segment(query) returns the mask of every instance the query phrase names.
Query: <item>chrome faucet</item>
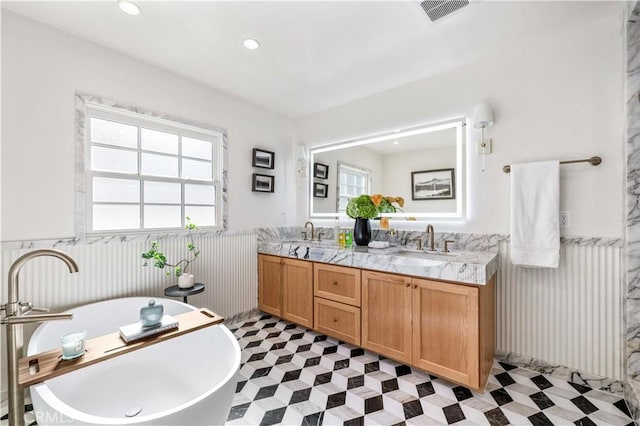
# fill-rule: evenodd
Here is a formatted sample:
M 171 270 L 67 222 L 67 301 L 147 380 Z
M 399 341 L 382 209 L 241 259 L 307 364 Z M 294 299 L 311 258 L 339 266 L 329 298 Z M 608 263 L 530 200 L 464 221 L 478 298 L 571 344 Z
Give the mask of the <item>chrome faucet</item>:
M 432 225 L 428 224 L 426 228 L 426 232 L 428 233 L 429 251 L 435 251 L 434 236 L 434 229 Z
M 40 312 L 49 312 L 44 308 L 35 308 L 28 302 L 21 302 L 18 295 L 19 273 L 23 265 L 30 260 L 42 256 L 50 256 L 55 257 L 63 261 L 69 269 L 70 273 L 78 272 L 78 266 L 75 260 L 65 253 L 54 249 L 39 249 L 27 253 L 18 258 L 11 266 L 8 273 L 8 302 L 0 308 L 5 312 L 5 316 L 0 322 L 6 325 L 8 370 L 8 384 L 9 426 L 24 426 L 24 391 L 19 384 L 19 359 L 23 354 L 23 333 L 22 324 L 62 319 L 72 319 L 73 314 L 42 314 L 22 316 L 29 311 Z
M 308 225 L 312 226 L 311 227 L 310 241 L 314 241 L 314 226 L 312 222 L 311 221 L 307 221 L 304 226 L 306 231 Z

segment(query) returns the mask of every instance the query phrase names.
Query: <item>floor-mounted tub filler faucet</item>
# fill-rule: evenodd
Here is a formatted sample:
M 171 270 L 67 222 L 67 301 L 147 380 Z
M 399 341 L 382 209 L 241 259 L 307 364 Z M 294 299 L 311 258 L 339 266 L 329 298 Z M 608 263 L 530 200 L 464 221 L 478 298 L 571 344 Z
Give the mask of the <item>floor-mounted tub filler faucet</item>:
M 38 257 L 47 256 L 55 257 L 63 261 L 69 269 L 70 273 L 78 272 L 79 268 L 75 260 L 67 254 L 61 251 L 53 249 L 39 249 L 27 253 L 18 258 L 11 266 L 8 273 L 8 302 L 0 307 L 5 314 L 0 322 L 6 326 L 8 371 L 8 404 L 9 414 L 8 418 L 9 426 L 24 426 L 24 391 L 19 385 L 19 360 L 23 353 L 23 333 L 22 324 L 64 319 L 72 319 L 72 314 L 48 314 L 24 315 L 30 311 L 37 312 L 49 312 L 44 308 L 34 308 L 30 302 L 22 302 L 19 298 L 19 273 L 23 265 L 30 260 Z

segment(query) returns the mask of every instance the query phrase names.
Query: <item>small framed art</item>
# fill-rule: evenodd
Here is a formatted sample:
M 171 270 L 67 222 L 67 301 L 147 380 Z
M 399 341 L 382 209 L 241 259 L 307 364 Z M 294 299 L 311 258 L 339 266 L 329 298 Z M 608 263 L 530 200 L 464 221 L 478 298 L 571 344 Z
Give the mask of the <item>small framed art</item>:
M 328 186 L 327 184 L 318 183 L 314 183 L 314 197 L 319 198 L 327 198 Z
M 252 183 L 252 192 L 261 192 L 274 193 L 274 176 L 258 174 L 253 174 Z
M 314 163 L 314 176 L 315 178 L 326 179 L 328 178 L 329 168 L 329 166 L 321 163 Z
M 429 170 L 411 172 L 412 190 L 412 200 L 425 200 L 448 199 L 455 199 L 455 185 L 454 168 L 449 169 Z
M 254 148 L 253 151 L 252 162 L 252 166 L 261 168 L 274 169 L 274 163 L 275 153 L 270 151 Z

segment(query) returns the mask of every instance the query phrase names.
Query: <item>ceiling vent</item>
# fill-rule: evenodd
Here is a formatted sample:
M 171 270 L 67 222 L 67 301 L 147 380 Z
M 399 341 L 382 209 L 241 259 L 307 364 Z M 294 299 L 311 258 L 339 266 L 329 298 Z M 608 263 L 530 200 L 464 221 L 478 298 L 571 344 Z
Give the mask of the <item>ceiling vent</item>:
M 460 9 L 469 5 L 469 0 L 426 0 L 421 2 L 421 6 L 432 21 L 434 22 Z

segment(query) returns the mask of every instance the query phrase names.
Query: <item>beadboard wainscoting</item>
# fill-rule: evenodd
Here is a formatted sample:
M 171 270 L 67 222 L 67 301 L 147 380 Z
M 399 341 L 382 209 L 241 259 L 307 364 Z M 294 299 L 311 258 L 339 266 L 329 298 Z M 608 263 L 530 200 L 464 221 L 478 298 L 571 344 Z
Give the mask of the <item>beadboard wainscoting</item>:
M 623 380 L 623 332 L 622 328 L 623 290 L 623 247 L 621 241 L 577 240 L 562 243 L 560 267 L 556 269 L 542 268 L 525 268 L 513 265 L 510 261 L 509 241 L 501 241 L 499 245 L 500 266 L 496 290 L 496 338 L 498 350 L 525 355 L 554 364 L 616 380 Z
M 62 262 L 50 257 L 37 258 L 24 265 L 20 277 L 20 296 L 22 300 L 31 302 L 36 306 L 48 307 L 55 311 L 111 298 L 137 296 L 163 297 L 164 288 L 176 284 L 176 278 L 165 274 L 169 269 L 161 270 L 150 265 L 145 268 L 141 254 L 149 249 L 150 243 L 143 239 L 122 242 L 64 245 L 58 245 L 57 248 L 66 252 L 76 259 L 80 270 L 78 274 L 70 275 Z M 189 302 L 195 305 L 208 308 L 221 315 L 226 316 L 250 310 L 257 305 L 257 247 L 255 234 L 251 232 L 194 237 L 194 243 L 202 252 L 190 268 L 197 281 L 205 284 L 205 292 L 190 297 Z M 160 248 L 171 262 L 186 257 L 186 238 L 158 238 Z M 29 250 L 23 249 L 9 249 L 2 252 L 2 267 L 6 272 L 13 261 Z M 3 296 L 7 297 L 5 287 Z
M 508 235 L 447 233 L 440 236 L 456 240 L 455 250 L 498 250 L 500 259 L 496 295 L 496 348 L 499 353 L 521 355 L 574 371 L 585 372 L 586 376 L 622 380 L 623 348 L 622 314 L 623 288 L 623 241 L 619 239 L 577 238 L 564 238 L 561 247 L 561 260 L 559 269 L 533 269 L 514 266 L 510 261 Z M 141 252 L 148 250 L 151 236 L 122 240 L 118 238 L 74 241 L 3 244 L 2 265 L 5 272 L 16 258 L 31 249 L 55 246 L 70 254 L 78 261 L 81 273 L 70 275 L 62 262 L 52 258 L 38 258 L 26 264 L 20 277 L 20 291 L 21 299 L 57 312 L 75 306 L 111 298 L 133 296 L 163 297 L 163 289 L 176 281 L 156 268 L 142 266 Z M 189 303 L 208 308 L 226 317 L 241 315 L 257 308 L 257 254 L 258 240 L 285 239 L 299 235 L 300 227 L 264 228 L 247 231 L 229 231 L 200 235 L 194 240 L 202 253 L 193 269 L 197 281 L 206 284 L 205 292 L 189 298 Z M 168 235 L 156 238 L 170 260 L 184 256 L 186 239 Z M 400 232 L 403 242 L 424 234 L 420 232 Z M 25 329 L 27 338 L 35 327 Z M 610 385 L 597 386 L 597 378 L 591 385 L 597 388 Z M 3 300 L 6 300 L 6 286 L 3 286 Z M 327 228 L 328 239 L 333 231 Z
M 70 275 L 67 268 L 60 260 L 49 257 L 37 258 L 25 264 L 20 274 L 19 294 L 22 301 L 32 302 L 34 306 L 50 308 L 52 312 L 59 312 L 72 307 L 107 299 L 134 296 L 163 297 L 164 288 L 176 284 L 175 277 L 167 276 L 164 271 L 152 266 L 144 266 L 141 256 L 150 246 L 150 237 L 135 237 L 121 243 L 116 239 L 100 239 L 77 242 L 72 240 L 55 243 L 47 242 L 24 243 L 28 248 L 2 248 L 3 280 L 12 262 L 21 255 L 34 249 L 53 246 L 71 255 L 79 264 L 79 273 Z M 252 231 L 228 231 L 197 236 L 194 241 L 201 254 L 191 270 L 196 275 L 196 281 L 205 283 L 205 292 L 188 298 L 189 303 L 199 307 L 205 307 L 225 317 L 249 311 L 257 307 L 257 249 L 256 234 Z M 182 258 L 186 253 L 186 239 L 182 237 L 162 236 L 156 239 L 170 261 Z M 6 389 L 6 359 L 2 356 L 2 390 Z M 25 325 L 25 343 L 38 325 Z M 7 286 L 5 280 L 2 289 L 2 300 L 7 301 Z M 2 337 L 2 348 L 6 347 L 4 331 Z M 16 245 L 10 243 L 3 246 Z

